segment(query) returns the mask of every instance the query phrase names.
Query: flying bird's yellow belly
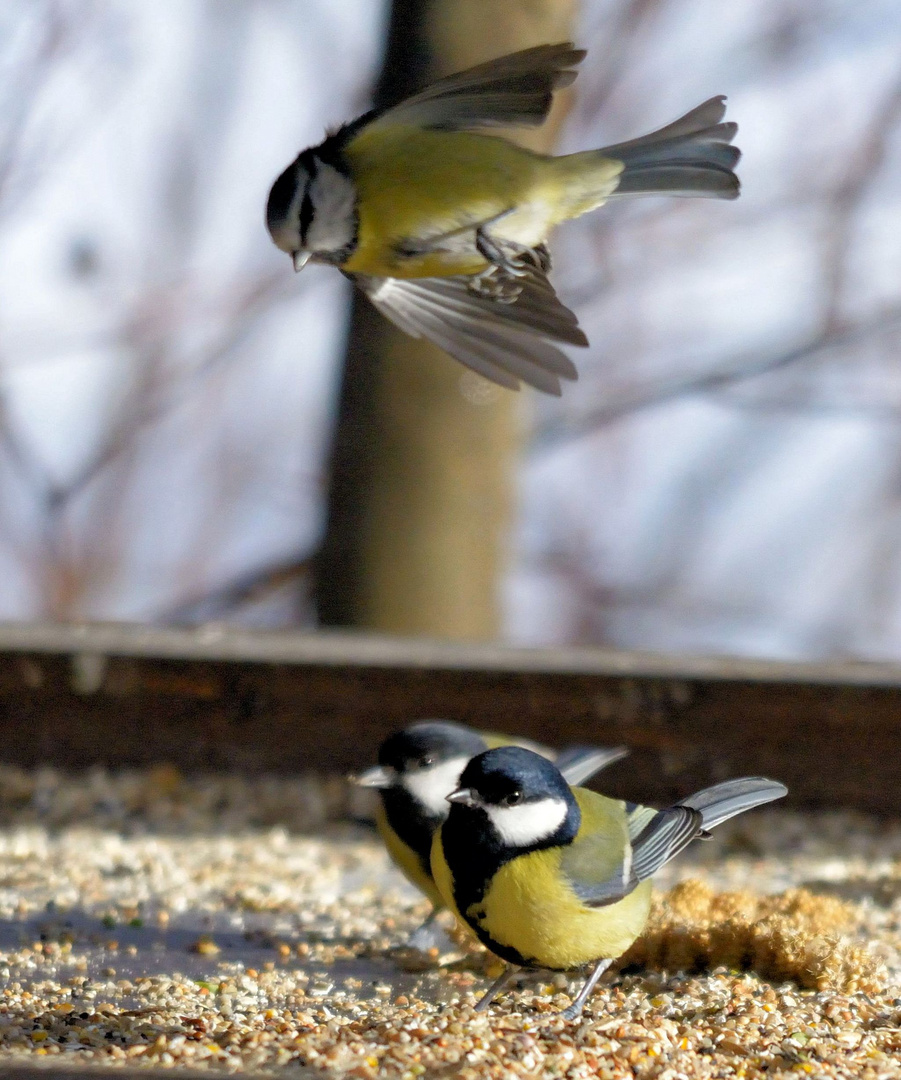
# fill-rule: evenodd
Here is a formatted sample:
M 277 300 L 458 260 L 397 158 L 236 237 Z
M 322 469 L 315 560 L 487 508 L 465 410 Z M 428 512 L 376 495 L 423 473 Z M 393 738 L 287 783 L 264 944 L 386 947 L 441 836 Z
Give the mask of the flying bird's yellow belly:
M 342 268 L 350 272 L 397 277 L 469 275 L 483 271 L 489 263 L 476 249 L 476 228 L 485 222 L 492 237 L 532 248 L 543 241 L 560 218 L 553 191 L 553 159 L 539 156 L 496 137 L 464 132 L 442 132 L 400 127 L 378 128 L 365 129 L 345 150 L 358 191 L 358 242 L 355 251 Z

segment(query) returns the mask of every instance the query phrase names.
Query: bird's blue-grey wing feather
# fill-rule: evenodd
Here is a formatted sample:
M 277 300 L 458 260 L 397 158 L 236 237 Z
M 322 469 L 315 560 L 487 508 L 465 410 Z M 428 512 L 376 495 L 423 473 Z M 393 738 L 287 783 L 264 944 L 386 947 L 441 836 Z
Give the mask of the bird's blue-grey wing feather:
M 572 70 L 585 57 L 585 51 L 574 48 L 570 42 L 539 46 L 503 56 L 439 80 L 377 115 L 369 122 L 373 124 L 392 123 L 450 130 L 489 126 L 538 126 L 544 121 L 550 109 L 554 90 L 567 86 L 575 80 L 576 72 Z
M 661 811 L 654 811 L 641 806 L 630 806 L 625 825 L 625 834 L 620 842 L 620 856 L 613 867 L 602 875 L 592 876 L 586 873 L 584 863 L 588 848 L 586 844 L 578 870 L 569 863 L 569 875 L 574 892 L 587 906 L 598 907 L 614 903 L 628 895 L 640 882 L 650 877 L 665 863 L 700 833 L 701 812 L 681 807 L 674 807 Z M 567 854 L 562 857 L 562 866 L 567 867 Z
M 682 850 L 702 832 L 702 816 L 699 811 L 680 805 L 657 812 L 632 843 L 633 856 L 632 863 L 633 874 L 637 881 L 642 881 L 652 876 L 667 862 Z
M 759 777 L 747 777 L 724 782 L 695 793 L 674 806 L 658 812 L 647 822 L 645 808 L 637 808 L 633 815 L 636 819 L 633 829 L 641 821 L 641 831 L 633 834 L 633 872 L 638 881 L 650 877 L 665 864 L 681 852 L 692 840 L 734 816 L 784 796 L 788 789 L 780 783 Z
M 579 870 L 570 874 L 573 889 L 587 906 L 600 906 L 615 902 L 625 896 L 640 882 L 649 878 L 693 840 L 731 817 L 784 796 L 788 789 L 780 783 L 757 776 L 724 782 L 696 793 L 676 805 L 660 811 L 634 804 L 626 805 L 626 853 L 612 871 L 593 876 L 584 871 L 584 855 L 590 851 L 589 843 L 582 841 Z M 561 864 L 566 868 L 568 856 L 564 854 Z M 609 867 L 611 860 L 608 854 L 603 866 Z

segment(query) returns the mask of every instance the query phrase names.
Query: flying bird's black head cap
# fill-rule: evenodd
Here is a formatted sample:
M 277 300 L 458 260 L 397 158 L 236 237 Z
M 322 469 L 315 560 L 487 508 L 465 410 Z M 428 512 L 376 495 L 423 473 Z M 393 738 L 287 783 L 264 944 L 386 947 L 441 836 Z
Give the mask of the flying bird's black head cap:
M 280 174 L 273 184 L 268 197 L 266 216 L 267 225 L 270 231 L 274 229 L 285 220 L 296 192 L 298 175 L 298 160 L 295 160 Z

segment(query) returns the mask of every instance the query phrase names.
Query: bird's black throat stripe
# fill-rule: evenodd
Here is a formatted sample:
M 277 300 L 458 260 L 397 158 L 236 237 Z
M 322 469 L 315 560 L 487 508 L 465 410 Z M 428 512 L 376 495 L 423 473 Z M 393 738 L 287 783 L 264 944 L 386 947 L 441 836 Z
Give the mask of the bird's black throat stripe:
M 304 170 L 307 177 L 302 198 L 299 217 L 299 228 L 301 241 L 305 246 L 309 228 L 313 218 L 314 210 L 311 195 L 311 186 L 318 173 L 318 159 L 312 150 L 306 150 L 299 155 L 297 162 Z
M 402 841 L 416 853 L 421 867 L 425 874 L 431 879 L 430 853 L 434 831 L 441 825 L 443 819 L 429 813 L 424 806 L 401 786 L 384 789 L 380 793 L 388 822 Z
M 510 946 L 495 942 L 480 923 L 485 915 L 482 905 L 492 878 L 508 862 L 519 856 L 535 851 L 570 844 L 578 831 L 582 816 L 574 799 L 562 824 L 554 833 L 526 849 L 512 847 L 503 843 L 489 823 L 482 809 L 455 805 L 442 828 L 441 839 L 445 859 L 452 876 L 455 902 L 459 911 L 484 945 L 504 960 L 522 966 L 533 966 L 533 961 Z
M 447 820 L 442 827 L 441 840 L 445 860 L 451 872 L 455 902 L 460 913 L 485 946 L 512 963 L 525 964 L 524 959 L 517 953 L 515 957 L 501 952 L 480 925 L 485 913 L 481 907 L 486 891 L 495 873 L 506 863 L 518 854 L 517 850 L 504 846 L 488 824 L 482 811 L 464 806 L 454 806 Z

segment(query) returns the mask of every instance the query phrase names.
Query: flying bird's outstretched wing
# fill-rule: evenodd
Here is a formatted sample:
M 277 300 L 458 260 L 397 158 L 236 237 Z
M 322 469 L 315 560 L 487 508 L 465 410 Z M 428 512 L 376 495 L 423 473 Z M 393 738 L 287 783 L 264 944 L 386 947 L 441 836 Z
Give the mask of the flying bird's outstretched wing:
M 571 69 L 580 63 L 587 53 L 566 43 L 538 46 L 500 57 L 436 81 L 412 96 L 385 110 L 369 114 L 356 124 L 397 124 L 449 130 L 504 125 L 539 126 L 547 117 L 555 90 L 569 85 L 576 79 L 576 72 Z
M 495 383 L 518 390 L 521 381 L 555 396 L 561 394 L 560 379 L 577 379 L 577 371 L 569 357 L 546 339 L 585 347 L 588 342 L 573 313 L 562 304 L 546 276 L 536 268 L 520 280 L 521 290 L 513 302 L 503 303 L 474 292 L 467 277 L 397 279 L 352 275 L 353 279 L 386 317 L 411 336 L 430 340 L 465 365 Z

